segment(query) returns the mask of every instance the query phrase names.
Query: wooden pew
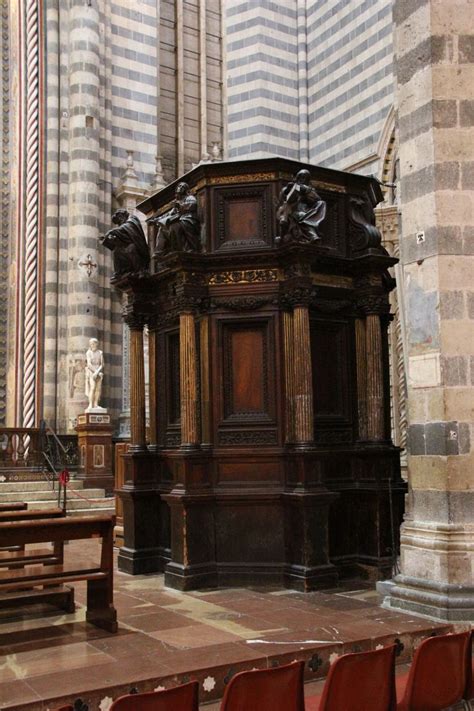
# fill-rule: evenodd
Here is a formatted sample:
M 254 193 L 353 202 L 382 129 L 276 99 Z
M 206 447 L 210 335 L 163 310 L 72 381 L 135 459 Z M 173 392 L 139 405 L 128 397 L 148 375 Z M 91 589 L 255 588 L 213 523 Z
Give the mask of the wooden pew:
M 10 522 L 25 520 L 32 520 L 39 519 L 65 517 L 65 513 L 63 509 L 55 507 L 54 508 L 42 509 L 26 509 L 22 510 L 0 511 L 0 522 Z M 0 542 L 1 544 L 1 537 Z
M 40 518 L 52 518 L 63 517 L 66 515 L 64 510 L 59 508 L 39 509 L 27 509 L 25 504 L 23 509 L 7 510 L 9 509 L 0 510 L 0 522 L 14 521 L 19 520 L 34 520 Z M 3 555 L 3 551 L 24 551 L 24 546 L 16 546 L 12 548 L 4 546 L 0 537 L 0 565 L 8 565 L 9 555 Z M 12 558 L 12 564 L 15 560 L 18 564 L 23 556 L 19 555 Z M 55 552 L 56 557 L 60 555 L 61 550 L 61 546 L 57 545 Z M 44 549 L 39 553 L 51 555 L 51 552 Z
M 38 586 L 62 586 L 68 583 L 80 580 L 87 580 L 87 605 L 86 620 L 91 623 L 110 632 L 117 632 L 117 620 L 116 611 L 113 605 L 113 537 L 115 516 L 98 515 L 73 518 L 66 518 L 27 520 L 8 522 L 0 522 L 0 540 L 5 545 L 10 546 L 49 542 L 60 542 L 101 537 L 102 542 L 100 562 L 90 561 L 81 564 L 67 561 L 60 564 L 43 565 L 35 564 L 11 570 L 0 570 L 0 593 L 6 593 L 12 603 L 27 588 Z M 42 592 L 48 593 L 49 587 Z
M 8 503 L 0 503 L 0 512 L 13 511 L 26 510 L 27 508 L 27 504 L 23 502 L 12 502 Z

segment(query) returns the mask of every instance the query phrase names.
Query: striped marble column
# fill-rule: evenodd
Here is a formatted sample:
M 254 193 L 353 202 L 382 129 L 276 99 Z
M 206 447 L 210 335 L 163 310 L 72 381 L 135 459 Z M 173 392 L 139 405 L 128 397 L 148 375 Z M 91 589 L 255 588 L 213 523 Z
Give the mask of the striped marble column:
M 98 276 L 98 245 L 100 210 L 98 186 L 101 178 L 99 137 L 100 133 L 100 66 L 99 59 L 101 46 L 99 24 L 99 12 L 96 3 L 87 4 L 81 0 L 71 0 L 69 15 L 69 191 L 68 214 L 68 283 L 67 328 L 68 356 L 70 371 L 79 366 L 81 357 L 87 348 L 89 338 L 97 335 L 99 325 L 98 312 L 99 281 Z M 73 430 L 75 418 L 83 408 L 85 402 L 80 391 L 75 393 L 73 380 L 70 384 L 69 400 L 67 411 L 67 428 Z
M 474 3 L 463 0 L 448 2 L 425 0 L 415 3 L 398 0 L 394 3 L 401 209 L 402 214 L 401 255 L 403 265 L 408 376 L 409 460 L 410 512 L 401 529 L 401 574 L 395 578 L 396 585 L 390 597 L 390 606 L 449 620 L 474 620 L 474 590 L 472 574 L 474 567 L 474 436 L 473 419 L 474 385 L 473 370 L 474 348 L 473 330 L 474 218 L 472 191 L 474 187 L 474 131 L 472 89 L 474 81 Z

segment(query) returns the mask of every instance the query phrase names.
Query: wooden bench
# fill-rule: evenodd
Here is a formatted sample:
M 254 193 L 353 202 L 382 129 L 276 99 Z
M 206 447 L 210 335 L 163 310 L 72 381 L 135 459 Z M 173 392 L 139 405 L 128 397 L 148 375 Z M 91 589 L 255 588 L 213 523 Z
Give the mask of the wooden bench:
M 27 504 L 23 502 L 12 502 L 10 503 L 0 503 L 0 512 L 26 510 L 27 508 Z
M 14 602 L 17 597 L 23 599 L 23 590 L 40 586 L 62 586 L 68 583 L 81 580 L 87 580 L 87 605 L 86 620 L 91 623 L 110 632 L 117 632 L 117 620 L 116 611 L 113 605 L 113 537 L 115 516 L 98 515 L 73 518 L 23 520 L 8 522 L 0 522 L 0 540 L 3 545 L 10 546 L 49 542 L 55 543 L 74 540 L 81 540 L 100 537 L 102 539 L 100 563 L 87 561 L 82 563 L 64 562 L 57 564 L 27 564 L 20 568 L 0 571 L 0 593 L 6 594 L 0 600 L 0 606 L 8 598 Z M 43 592 L 48 593 L 51 588 L 46 588 Z
M 63 509 L 57 508 L 41 509 L 27 509 L 25 504 L 23 509 L 17 509 L 9 510 L 4 508 L 3 512 L 0 508 L 0 522 L 23 520 L 33 520 L 41 518 L 54 518 L 63 517 L 66 515 Z M 20 551 L 24 550 L 24 546 L 6 547 L 3 544 L 0 537 L 0 561 L 7 561 L 9 556 L 2 556 L 1 553 L 6 550 L 9 551 Z M 21 556 L 16 558 L 20 560 Z M 3 562 L 4 565 L 8 563 Z
M 0 523 L 5 522 L 11 522 L 25 520 L 30 520 L 52 518 L 58 518 L 65 517 L 65 513 L 63 509 L 55 507 L 54 508 L 42 509 L 5 510 L 0 512 Z M 0 543 L 2 542 L 0 536 Z

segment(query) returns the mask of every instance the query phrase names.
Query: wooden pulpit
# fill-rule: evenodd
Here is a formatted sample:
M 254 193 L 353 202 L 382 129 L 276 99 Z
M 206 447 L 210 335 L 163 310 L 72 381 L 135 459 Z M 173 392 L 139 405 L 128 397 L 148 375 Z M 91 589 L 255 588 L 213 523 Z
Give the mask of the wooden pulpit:
M 132 573 L 164 571 L 166 585 L 183 590 L 222 586 L 274 584 L 305 591 L 335 585 L 341 578 L 389 576 L 397 550 L 405 487 L 400 475 L 399 450 L 391 442 L 387 328 L 391 320 L 388 294 L 395 284 L 388 270 L 397 262 L 382 248 L 373 209 L 383 199 L 378 183 L 371 178 L 275 158 L 202 164 L 138 206 L 147 217 L 151 272 L 117 274 L 112 283 L 125 294 L 124 317 L 131 331 L 131 447 L 125 458 L 125 480 L 122 488 L 124 543 L 119 555 L 119 569 Z M 143 331 L 146 326 L 149 340 L 149 437 L 145 436 L 145 399 Z

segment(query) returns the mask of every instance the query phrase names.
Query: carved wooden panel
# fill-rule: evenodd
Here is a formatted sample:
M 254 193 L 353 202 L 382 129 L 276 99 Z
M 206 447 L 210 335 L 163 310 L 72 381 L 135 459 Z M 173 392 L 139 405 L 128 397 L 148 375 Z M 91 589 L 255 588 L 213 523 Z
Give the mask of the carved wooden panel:
M 157 345 L 160 361 L 157 368 L 157 389 L 158 395 L 156 404 L 157 410 L 158 440 L 159 444 L 164 447 L 177 447 L 181 444 L 180 425 L 180 372 L 179 349 L 179 330 L 161 332 L 158 338 Z
M 215 196 L 217 209 L 215 215 L 215 249 L 236 249 L 254 247 L 271 246 L 271 197 L 270 186 L 263 186 L 241 187 L 237 186 L 230 188 L 215 188 Z
M 314 317 L 311 320 L 311 347 L 313 374 L 313 402 L 315 421 L 315 434 L 323 424 L 341 426 L 351 424 L 351 406 L 352 402 L 350 374 L 350 339 L 349 322 L 345 320 L 326 319 Z M 334 432 L 332 437 L 319 437 L 322 444 L 341 444 L 351 441 L 351 430 L 346 428 L 345 430 Z
M 276 387 L 274 319 L 270 317 L 241 318 L 231 319 L 221 318 L 217 320 L 217 366 L 215 370 L 214 391 L 220 397 L 214 398 L 215 420 L 217 424 L 216 441 L 220 446 L 275 445 L 279 442 L 276 426 L 276 410 L 275 393 Z

